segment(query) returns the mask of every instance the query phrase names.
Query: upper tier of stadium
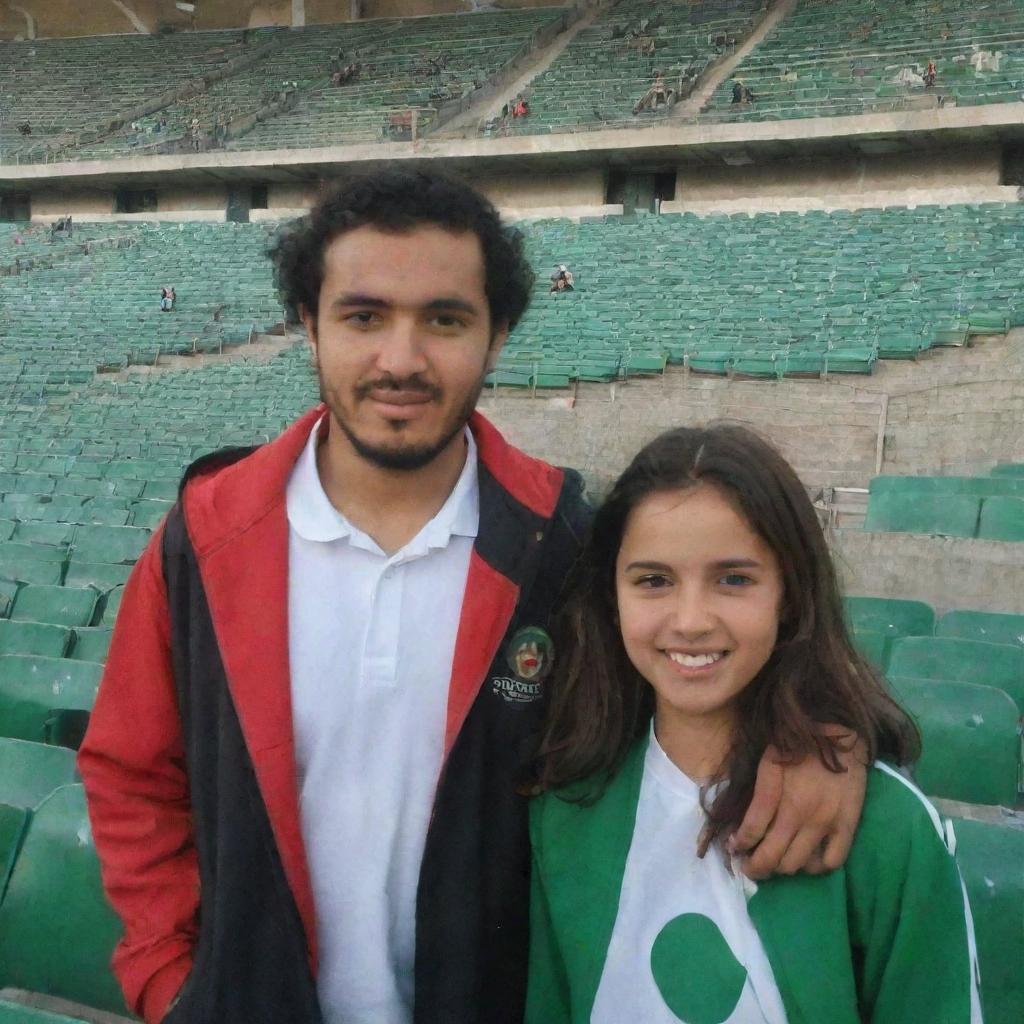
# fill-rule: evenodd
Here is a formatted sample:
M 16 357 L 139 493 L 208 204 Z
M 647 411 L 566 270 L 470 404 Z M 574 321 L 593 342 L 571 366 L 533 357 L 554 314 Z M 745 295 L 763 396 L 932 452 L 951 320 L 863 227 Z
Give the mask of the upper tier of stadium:
M 878 358 L 913 358 L 934 346 L 963 345 L 971 335 L 999 333 L 1024 321 L 1024 303 L 1014 282 L 1023 272 L 1024 208 L 1016 204 L 988 204 L 780 214 L 595 218 L 586 222 L 547 220 L 520 223 L 538 277 L 533 304 L 510 340 L 492 384 L 563 389 L 576 380 L 610 380 L 662 371 L 669 363 L 708 373 L 769 377 L 871 372 Z M 88 380 L 98 369 L 153 362 L 157 355 L 214 351 L 282 321 L 265 253 L 274 225 L 191 223 L 172 225 L 115 223 L 81 226 L 71 241 L 41 226 L 0 238 L 0 326 L 1 373 L 5 382 Z M 576 274 L 575 291 L 549 296 L 549 274 L 563 262 Z M 174 284 L 180 297 L 173 317 L 161 316 L 157 294 L 163 284 Z M 68 314 L 75 315 L 73 332 L 54 328 Z
M 384 18 L 315 27 L 31 40 L 0 43 L 0 163 L 119 159 L 190 151 L 290 150 L 429 137 L 453 120 L 481 135 L 533 135 L 699 122 L 751 122 L 1022 102 L 1024 95 L 1024 0 L 994 0 L 981 6 L 965 6 L 956 0 L 911 0 L 892 6 L 869 0 L 806 0 L 769 4 L 761 0 L 695 0 L 691 2 L 620 0 L 600 9 L 548 7 L 400 19 Z M 669 102 L 633 113 L 659 71 L 670 93 Z M 500 116 L 503 104 L 521 92 L 529 103 L 528 117 Z M 356 70 L 340 85 L 331 76 L 348 66 Z

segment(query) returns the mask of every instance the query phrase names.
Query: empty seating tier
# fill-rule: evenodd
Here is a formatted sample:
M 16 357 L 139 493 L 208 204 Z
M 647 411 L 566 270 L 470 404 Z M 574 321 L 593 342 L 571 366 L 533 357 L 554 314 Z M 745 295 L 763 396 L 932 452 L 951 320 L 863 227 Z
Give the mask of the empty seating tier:
M 995 0 L 982 4 L 964 4 L 956 0 L 907 0 L 898 4 L 883 4 L 868 0 L 844 0 L 826 4 L 816 0 L 802 0 L 794 12 L 781 22 L 717 90 L 702 117 L 717 120 L 774 120 L 799 117 L 830 117 L 897 110 L 1021 101 L 1024 64 L 1024 4 L 1019 0 Z M 733 103 L 733 90 L 737 79 L 754 94 L 753 102 Z M 934 86 L 925 82 L 929 63 L 934 63 Z

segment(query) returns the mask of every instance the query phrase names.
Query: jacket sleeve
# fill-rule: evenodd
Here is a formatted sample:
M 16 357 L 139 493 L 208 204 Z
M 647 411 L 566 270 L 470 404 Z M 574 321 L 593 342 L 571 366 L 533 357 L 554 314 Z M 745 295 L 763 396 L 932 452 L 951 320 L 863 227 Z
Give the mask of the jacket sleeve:
M 970 908 L 959 872 L 946 839 L 947 832 L 934 808 L 908 783 L 886 767 L 876 767 L 873 776 L 883 771 L 889 776 L 879 781 L 887 794 L 876 801 L 862 828 L 878 839 L 860 845 L 866 855 L 851 857 L 849 873 L 852 884 L 850 914 L 851 937 L 855 951 L 860 954 L 861 976 L 858 984 L 863 1020 L 878 1024 L 981 1024 L 977 961 Z
M 540 799 L 534 799 L 531 809 L 531 840 L 533 847 L 531 878 L 530 937 L 527 998 L 525 1024 L 568 1024 L 571 1020 L 570 996 L 566 970 L 558 944 L 545 891 L 545 880 L 541 857 L 542 827 L 539 822 Z
M 124 931 L 111 962 L 130 1006 L 150 1024 L 160 1021 L 191 969 L 199 894 L 198 864 L 193 838 L 188 785 L 176 695 L 170 657 L 168 604 L 162 569 L 163 527 L 156 531 L 127 582 L 98 695 L 77 763 L 85 785 L 92 827 L 107 896 L 122 920 Z

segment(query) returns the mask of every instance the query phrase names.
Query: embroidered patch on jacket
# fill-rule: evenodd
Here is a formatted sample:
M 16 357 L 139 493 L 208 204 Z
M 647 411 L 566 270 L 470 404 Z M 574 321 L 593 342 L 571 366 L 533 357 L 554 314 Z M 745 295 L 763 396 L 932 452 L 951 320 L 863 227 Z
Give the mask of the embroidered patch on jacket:
M 553 645 L 549 634 L 541 628 L 530 626 L 517 631 L 506 648 L 505 657 L 512 677 L 497 677 L 492 680 L 492 689 L 510 703 L 529 703 L 541 698 L 541 685 L 553 667 Z

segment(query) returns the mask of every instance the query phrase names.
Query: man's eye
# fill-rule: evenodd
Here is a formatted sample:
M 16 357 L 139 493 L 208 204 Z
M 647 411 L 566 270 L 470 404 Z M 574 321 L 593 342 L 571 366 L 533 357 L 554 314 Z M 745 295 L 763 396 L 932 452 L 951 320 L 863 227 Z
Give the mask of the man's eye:
M 373 320 L 375 314 L 368 311 L 362 311 L 349 314 L 345 318 L 346 321 L 357 326 L 368 326 Z
M 432 323 L 441 328 L 448 328 L 461 327 L 465 326 L 465 322 L 461 319 L 453 315 L 447 314 L 438 314 L 432 319 Z

